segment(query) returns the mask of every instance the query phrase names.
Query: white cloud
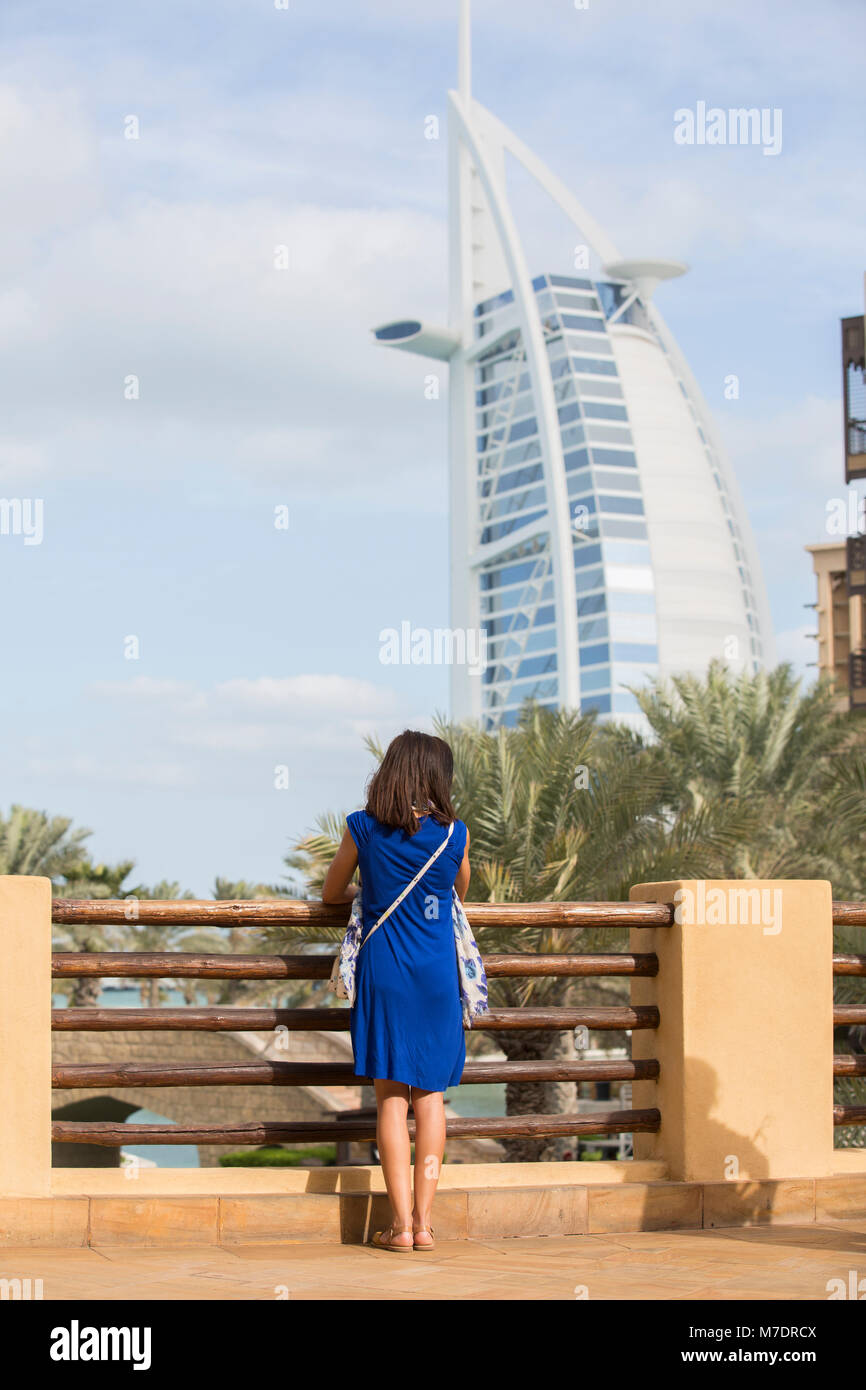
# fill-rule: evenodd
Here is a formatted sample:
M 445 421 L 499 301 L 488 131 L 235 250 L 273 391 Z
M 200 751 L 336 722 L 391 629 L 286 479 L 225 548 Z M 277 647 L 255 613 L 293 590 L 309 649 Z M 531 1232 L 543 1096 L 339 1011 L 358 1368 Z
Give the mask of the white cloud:
M 5 271 L 19 270 L 36 259 L 48 238 L 67 232 L 77 221 L 93 215 L 101 204 L 101 190 L 93 129 L 84 112 L 80 92 L 67 82 L 57 91 L 42 86 L 38 77 L 32 77 L 26 88 L 0 82 L 0 183 L 5 211 L 0 223 L 0 259 Z
M 0 440 L 0 480 L 13 480 L 17 484 L 24 480 L 32 483 L 45 476 L 47 469 L 47 458 L 44 445 L 35 443 L 31 440 L 6 437 Z
M 446 370 L 439 402 L 424 399 L 424 376 L 431 366 L 377 348 L 370 329 L 393 311 L 424 313 L 430 303 L 429 266 L 437 263 L 444 278 L 442 230 L 434 220 L 410 212 L 296 207 L 258 200 L 229 206 L 148 201 L 89 223 L 52 242 L 43 261 L 0 304 L 0 318 L 26 320 L 27 332 L 3 335 L 0 356 L 8 399 L 5 429 L 14 441 L 6 469 L 69 477 L 116 476 L 119 458 L 129 481 L 222 472 L 262 484 L 279 480 L 297 491 L 320 493 L 324 480 L 362 489 L 368 502 L 421 495 L 436 450 L 444 454 Z M 275 247 L 289 247 L 289 270 L 274 269 Z M 138 399 L 126 399 L 126 383 L 135 376 Z
M 191 786 L 194 780 L 188 767 L 181 763 L 148 759 L 144 761 L 121 757 L 107 758 L 83 754 L 72 754 L 58 758 L 32 757 L 27 764 L 27 773 L 61 783 L 72 783 L 76 786 L 92 784 L 129 788 L 183 789 Z
M 795 649 L 800 628 L 791 624 L 795 609 L 815 598 L 811 559 L 804 546 L 835 539 L 827 530 L 828 503 L 833 499 L 846 499 L 843 468 L 843 450 L 840 400 L 808 396 L 799 401 L 757 415 L 729 406 L 722 417 L 722 431 L 753 525 L 770 602 L 783 629 L 776 643 L 788 642 L 789 651 Z M 801 643 L 797 669 L 816 657 L 802 655 L 807 650 Z M 788 659 L 777 646 L 777 660 Z
M 168 747 L 228 754 L 263 752 L 278 760 L 316 748 L 333 756 L 337 751 L 358 753 L 367 734 L 379 734 L 406 719 L 403 703 L 394 689 L 357 678 L 333 674 L 306 673 L 287 677 L 232 678 L 205 690 L 187 682 L 136 676 L 127 681 L 96 681 L 87 688 L 93 697 L 122 702 L 125 709 L 124 736 L 135 743 L 143 739 Z
M 769 502 L 779 505 L 803 503 L 813 507 L 817 495 L 836 496 L 843 487 L 843 446 L 840 399 L 808 395 L 794 402 L 784 402 L 774 408 L 767 402 L 758 414 L 748 405 L 727 407 L 721 421 L 726 443 L 742 482 L 760 490 Z
M 197 750 L 224 755 L 261 753 L 276 762 L 308 757 L 312 749 L 325 754 L 328 761 L 347 755 L 355 757 L 362 753 L 365 734 L 387 737 L 406 725 L 407 707 L 395 689 L 361 679 L 328 673 L 305 673 L 287 677 L 232 678 L 205 689 L 186 682 L 138 676 L 126 681 L 101 681 L 90 683 L 89 692 L 93 697 L 121 703 L 124 709 L 123 738 L 134 746 L 141 742 L 152 743 L 157 749 L 188 750 L 190 779 L 198 782 L 218 774 L 212 764 L 203 765 L 197 757 Z
M 263 715 L 271 712 L 288 713 L 313 713 L 360 714 L 366 717 L 387 716 L 393 713 L 398 703 L 392 688 L 377 686 L 368 681 L 332 674 L 303 674 L 284 678 L 263 677 L 256 679 L 237 678 L 217 685 L 215 693 L 217 699 L 257 710 Z
M 157 679 L 146 676 L 135 676 L 126 681 L 93 681 L 88 688 L 89 692 L 98 697 L 102 696 L 147 704 L 170 704 L 175 708 L 193 712 L 204 708 L 205 697 L 192 683 L 166 679 Z

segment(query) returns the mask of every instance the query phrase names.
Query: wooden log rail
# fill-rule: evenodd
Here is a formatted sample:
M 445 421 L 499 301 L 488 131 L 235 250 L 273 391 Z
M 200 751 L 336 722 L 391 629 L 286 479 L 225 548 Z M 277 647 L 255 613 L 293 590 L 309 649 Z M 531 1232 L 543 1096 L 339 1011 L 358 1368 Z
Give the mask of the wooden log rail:
M 332 955 L 311 955 L 200 954 L 177 952 L 54 952 L 52 958 L 52 978 L 112 977 L 117 978 L 200 978 L 234 980 L 321 980 L 329 977 L 333 961 Z M 516 953 L 485 955 L 484 964 L 488 978 L 550 976 L 596 977 L 653 977 L 658 975 L 658 956 L 654 953 L 618 953 L 580 955 Z M 866 955 L 838 954 L 833 955 L 834 975 L 866 977 Z
M 107 1147 L 149 1144 L 207 1144 L 245 1146 L 292 1143 L 369 1141 L 376 1139 L 376 1121 L 372 1119 L 335 1122 L 302 1121 L 294 1122 L 263 1122 L 232 1125 L 201 1125 L 191 1128 L 172 1125 L 143 1125 L 94 1122 L 55 1121 L 52 1126 L 52 1137 L 57 1142 L 94 1144 Z M 657 1132 L 660 1125 L 660 1113 L 656 1108 L 564 1115 L 560 1114 L 496 1117 L 456 1117 L 447 1119 L 446 1138 L 484 1137 L 488 1138 L 592 1135 L 641 1132 Z M 409 1133 L 414 1138 L 415 1120 L 409 1119 Z
M 834 901 L 832 905 L 832 918 L 834 926 L 866 926 L 866 902 Z
M 834 1027 L 838 1026 L 866 1024 L 866 1006 L 847 1006 L 835 1005 L 833 1012 L 833 1019 Z
M 62 1032 L 161 1031 L 249 1031 L 268 1032 L 280 1028 L 290 1031 L 348 1031 L 350 1010 L 346 1008 L 301 1009 L 249 1008 L 234 1006 L 224 1008 L 216 1006 L 208 1008 L 61 1008 L 52 1010 L 52 1031 Z M 567 1030 L 582 1026 L 596 1031 L 657 1029 L 660 1021 L 656 1006 L 579 1006 L 575 1007 L 515 1008 L 495 1008 L 473 1021 L 472 1030 L 536 1029 Z M 834 1027 L 866 1024 L 866 1006 L 835 1006 L 833 1014 Z
M 833 1073 L 835 1077 L 851 1077 L 866 1076 L 866 1054 L 840 1054 L 833 1057 Z
M 170 952 L 54 952 L 52 973 L 55 978 L 103 977 L 320 980 L 329 977 L 333 956 L 326 952 L 291 955 L 241 955 Z M 230 927 L 282 923 L 344 928 L 347 907 L 284 899 L 260 902 L 59 900 L 53 902 L 53 921 L 65 925 L 125 923 Z M 295 1063 L 266 1061 L 234 1064 L 64 1064 L 53 1067 L 53 1086 L 58 1089 L 96 1089 L 114 1086 L 311 1085 L 364 1084 L 348 1063 Z M 359 1141 L 375 1139 L 375 1120 L 273 1122 L 195 1127 L 60 1121 L 51 1126 L 54 1141 L 119 1147 L 128 1144 L 227 1144 L 245 1146 L 290 1142 Z M 257 1031 L 286 1030 L 346 1031 L 349 1010 L 234 1008 L 60 1009 L 51 1014 L 55 1031 Z M 670 927 L 674 921 L 673 904 L 589 903 L 482 904 L 466 904 L 473 928 L 527 926 L 582 929 L 604 927 Z M 660 1111 L 648 1109 L 589 1114 L 451 1118 L 446 1125 L 449 1138 L 568 1135 L 659 1131 Z M 551 1061 L 467 1062 L 463 1082 L 652 1080 L 660 1074 L 657 1060 Z M 510 953 L 485 956 L 487 977 L 556 976 L 577 977 L 658 975 L 658 958 L 653 952 L 583 955 Z M 583 1007 L 496 1009 L 474 1022 L 474 1029 L 643 1029 L 659 1027 L 659 1011 L 651 1007 Z M 833 925 L 866 925 L 866 903 L 833 902 Z M 866 977 L 866 955 L 834 953 L 834 975 Z M 866 1076 L 866 1056 L 834 1056 L 834 1076 Z M 866 1123 L 866 1106 L 834 1105 L 836 1126 Z M 836 1006 L 835 1026 L 866 1024 L 866 1007 Z
M 850 1126 L 866 1124 L 866 1106 L 849 1106 L 838 1104 L 834 1106 L 834 1125 L 839 1126 L 843 1125 Z
M 198 954 L 178 952 L 53 952 L 52 977 L 58 978 L 107 977 L 172 978 L 193 978 L 259 980 L 275 979 L 316 980 L 329 978 L 334 958 L 332 954 L 272 955 L 233 954 Z M 484 964 L 487 977 L 571 976 L 578 977 L 613 976 L 650 977 L 658 974 L 658 959 L 656 953 L 534 954 L 525 953 L 485 955 Z
M 372 1079 L 357 1076 L 351 1063 L 325 1062 L 302 1063 L 263 1060 L 247 1063 L 61 1063 L 52 1065 L 52 1089 L 101 1089 L 108 1087 L 251 1086 L 323 1086 L 372 1085 Z M 516 1082 L 596 1082 L 653 1080 L 659 1077 L 659 1062 L 655 1059 L 576 1060 L 545 1059 L 506 1062 L 496 1061 L 467 1062 L 459 1084 L 476 1084 Z M 833 1075 L 839 1077 L 866 1076 L 866 1054 L 839 1054 L 833 1058 Z
M 348 918 L 348 905 L 327 905 L 316 901 L 294 900 L 229 901 L 193 900 L 77 900 L 57 898 L 52 901 L 52 921 L 62 925 L 119 924 L 201 926 L 225 927 L 304 924 L 345 929 Z M 468 903 L 464 904 L 471 927 L 511 929 L 521 926 L 564 928 L 641 927 L 667 927 L 673 925 L 673 904 L 611 902 L 527 903 Z
M 204 1008 L 60 1008 L 52 1011 L 52 1030 L 100 1032 L 139 1030 L 156 1031 L 251 1031 L 268 1032 L 280 1028 L 290 1031 L 348 1031 L 350 1010 L 343 1007 L 312 1009 L 248 1008 L 233 1006 Z M 580 1006 L 571 1008 L 562 1007 L 493 1009 L 473 1021 L 472 1030 L 534 1029 L 569 1030 L 582 1026 L 595 1030 L 653 1029 L 659 1027 L 659 1010 L 653 1006 Z
M 346 905 L 328 905 L 310 900 L 219 901 L 205 900 L 84 900 L 56 898 L 52 904 L 52 921 L 65 925 L 138 923 L 142 925 L 207 925 L 219 927 L 256 926 L 277 923 L 345 927 L 348 915 Z M 465 903 L 468 919 L 473 927 L 513 928 L 517 926 L 593 928 L 602 927 L 668 927 L 674 924 L 674 904 L 595 902 L 496 904 L 498 903 Z M 833 903 L 833 925 L 866 925 L 866 903 L 837 901 Z
M 242 1085 L 301 1086 L 372 1085 L 372 1079 L 357 1076 L 351 1063 L 327 1062 L 298 1063 L 263 1060 L 249 1063 L 201 1064 L 183 1062 L 156 1065 L 145 1063 L 56 1063 L 52 1069 L 52 1088 L 57 1089 L 100 1089 L 106 1087 L 131 1087 L 224 1086 Z M 627 1081 L 657 1079 L 660 1065 L 656 1059 L 635 1060 L 624 1059 L 581 1060 L 550 1059 L 504 1062 L 498 1061 L 467 1062 L 459 1084 L 554 1081 Z

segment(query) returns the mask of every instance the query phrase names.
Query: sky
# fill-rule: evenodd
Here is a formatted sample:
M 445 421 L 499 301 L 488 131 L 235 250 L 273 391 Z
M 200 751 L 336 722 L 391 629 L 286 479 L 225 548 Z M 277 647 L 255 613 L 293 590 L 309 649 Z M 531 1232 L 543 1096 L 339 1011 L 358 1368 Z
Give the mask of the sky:
M 397 316 L 445 320 L 447 283 L 446 89 L 456 85 L 456 2 L 287 0 L 149 0 L 148 5 L 3 0 L 0 44 L 0 497 L 41 502 L 42 540 L 2 534 L 2 811 L 23 803 L 89 828 L 95 860 L 135 859 L 134 882 L 176 881 L 199 896 L 211 895 L 215 876 L 279 883 L 287 850 L 324 814 L 358 807 L 373 760 L 364 745 L 448 713 L 448 667 L 381 664 L 382 628 L 448 627 L 447 394 L 426 398 L 426 360 L 377 347 L 370 329 Z M 814 582 L 805 544 L 827 540 L 828 504 L 844 496 L 838 319 L 863 310 L 863 84 L 866 9 L 859 0 L 773 4 L 611 0 L 476 0 L 473 9 L 473 91 L 560 176 L 626 255 L 685 260 L 689 274 L 658 289 L 656 300 L 702 387 L 738 476 L 763 565 L 780 656 L 811 680 Z M 675 142 L 675 112 L 701 103 L 781 112 L 781 149 Z M 571 244 L 529 199 L 520 201 L 531 271 L 570 271 Z M 741 383 L 737 400 L 724 395 L 730 373 Z

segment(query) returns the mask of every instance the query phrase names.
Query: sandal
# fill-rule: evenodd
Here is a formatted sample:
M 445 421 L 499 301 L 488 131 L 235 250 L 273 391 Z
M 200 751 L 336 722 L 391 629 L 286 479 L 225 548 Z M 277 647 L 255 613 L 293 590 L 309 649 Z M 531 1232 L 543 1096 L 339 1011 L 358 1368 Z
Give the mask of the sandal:
M 433 1226 L 425 1226 L 414 1232 L 415 1237 L 422 1232 L 428 1232 L 431 1237 L 430 1243 L 420 1244 L 415 1239 L 413 1243 L 415 1250 L 427 1251 L 435 1249 L 434 1230 Z
M 412 1227 L 395 1228 L 392 1223 L 388 1228 L 374 1232 L 371 1243 L 375 1248 L 390 1251 L 394 1253 L 413 1253 L 414 1243 L 397 1245 L 392 1242 L 393 1235 L 412 1231 Z

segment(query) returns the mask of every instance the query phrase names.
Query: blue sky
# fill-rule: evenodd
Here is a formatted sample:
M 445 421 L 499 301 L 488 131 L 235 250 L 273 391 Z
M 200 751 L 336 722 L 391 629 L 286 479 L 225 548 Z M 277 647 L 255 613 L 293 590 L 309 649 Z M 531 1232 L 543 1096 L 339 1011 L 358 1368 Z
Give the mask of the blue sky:
M 425 361 L 375 348 L 369 328 L 406 313 L 442 319 L 446 282 L 445 90 L 456 83 L 456 3 L 235 3 L 6 3 L 0 23 L 0 328 L 0 496 L 44 499 L 44 541 L 0 536 L 3 594 L 2 799 L 65 814 L 93 830 L 92 853 L 105 860 L 133 857 L 144 882 L 167 876 L 206 896 L 216 874 L 276 881 L 287 846 L 323 811 L 356 807 L 370 763 L 363 734 L 387 737 L 447 709 L 447 668 L 381 665 L 378 634 L 383 627 L 448 625 L 446 401 L 424 398 Z M 813 585 L 805 543 L 824 539 L 827 501 L 843 494 L 837 321 L 863 307 L 862 59 L 866 14 L 861 4 L 656 3 L 475 0 L 473 89 L 575 192 L 626 255 L 660 255 L 688 261 L 689 275 L 658 290 L 658 302 L 700 381 L 736 468 L 763 560 L 780 653 L 806 671 Z M 677 146 L 673 112 L 697 104 L 780 108 L 784 142 L 777 158 L 754 147 Z M 570 239 L 525 203 L 531 269 L 569 270 Z M 289 270 L 274 270 L 274 246 L 289 246 Z M 429 114 L 444 125 L 439 142 L 423 138 Z M 724 377 L 740 377 L 740 399 L 724 399 Z M 274 507 L 289 507 L 289 529 L 274 530 Z M 139 377 L 140 399 L 123 399 L 127 376 Z M 139 659 L 124 659 L 126 637 L 139 639 Z M 288 790 L 274 787 L 274 767 L 288 768 Z M 128 116 L 138 117 L 139 139 L 123 138 Z

